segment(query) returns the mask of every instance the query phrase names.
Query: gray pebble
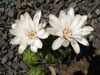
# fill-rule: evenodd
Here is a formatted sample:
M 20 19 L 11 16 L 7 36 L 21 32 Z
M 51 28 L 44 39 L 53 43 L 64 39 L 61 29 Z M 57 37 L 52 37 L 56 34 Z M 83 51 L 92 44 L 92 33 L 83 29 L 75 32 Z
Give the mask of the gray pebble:
M 4 8 L 0 8 L 0 12 L 4 12 Z
M 76 7 L 76 2 L 75 4 L 74 2 L 70 4 L 69 7 L 69 8 L 74 7 L 72 8 Z
M 10 66 L 11 66 L 12 62 L 10 62 L 6 63 Z
M 12 73 L 9 69 L 6 74 L 7 75 L 13 75 L 13 71 Z
M 0 63 L 5 64 L 7 62 L 8 58 L 9 57 L 5 56 L 2 58 L 2 62 Z
M 14 51 L 9 51 L 8 54 L 9 59 L 12 59 L 14 56 Z
M 2 31 L 0 31 L 0 48 L 4 43 L 5 45 L 5 42 L 2 35 Z
M 7 16 L 12 17 L 14 16 L 14 10 L 12 9 L 10 9 L 6 12 Z
M 40 3 L 43 3 L 45 1 L 43 0 L 36 0 Z
M 11 50 L 13 50 L 16 46 L 17 45 L 11 45 Z
M 10 3 L 11 8 L 13 5 L 14 7 L 14 3 Z
M 7 34 L 3 34 L 3 38 L 6 39 L 7 38 Z
M 100 9 L 96 9 L 95 13 L 98 15 L 100 15 Z
M 17 61 L 18 57 L 17 56 L 14 58 L 14 62 Z
M 16 8 L 19 8 L 21 5 L 21 0 L 17 0 L 16 3 Z
M 4 45 L 5 43 L 5 42 L 3 38 L 4 37 L 0 37 L 0 47 Z

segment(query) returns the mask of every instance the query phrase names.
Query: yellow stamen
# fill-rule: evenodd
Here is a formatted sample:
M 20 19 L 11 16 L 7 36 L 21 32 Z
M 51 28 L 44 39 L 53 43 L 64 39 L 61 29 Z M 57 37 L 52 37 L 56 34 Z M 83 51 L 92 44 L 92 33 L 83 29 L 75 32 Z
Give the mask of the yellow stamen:
M 72 33 L 69 29 L 65 29 L 63 32 L 65 36 L 66 35 L 71 36 L 72 34 Z
M 28 36 L 31 40 L 36 34 L 36 33 L 37 32 L 33 31 L 28 33 Z

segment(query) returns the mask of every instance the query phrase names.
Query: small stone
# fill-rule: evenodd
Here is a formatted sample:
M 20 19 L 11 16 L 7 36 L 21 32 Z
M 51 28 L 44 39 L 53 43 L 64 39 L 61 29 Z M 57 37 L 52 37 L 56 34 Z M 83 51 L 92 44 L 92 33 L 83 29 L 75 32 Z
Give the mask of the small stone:
M 3 34 L 1 30 L 0 33 L 0 47 L 5 44 L 5 42 L 3 38 L 3 35 L 1 34 Z
M 45 1 L 43 0 L 36 0 L 40 3 L 43 3 Z
M 0 37 L 0 47 L 2 47 L 5 43 L 4 39 L 2 38 L 4 37 Z
M 91 24 L 91 26 L 95 27 L 95 21 L 96 20 L 92 19 Z
M 10 3 L 11 8 L 13 5 L 14 7 L 14 3 Z
M 48 4 L 50 1 L 51 0 L 46 0 L 46 4 Z
M 98 50 L 97 49 L 95 53 L 94 56 L 99 55 L 100 55 L 100 48 Z
M 72 2 L 72 0 L 68 0 L 68 2 Z
M 14 56 L 14 52 L 13 51 L 9 51 L 8 54 L 9 59 L 12 59 Z
M 2 37 L 2 31 L 0 31 L 0 37 Z
M 13 75 L 13 71 L 12 73 L 9 69 L 6 74 L 7 75 Z
M 100 17 L 98 17 L 97 21 L 99 24 L 99 28 L 100 26 Z
M 11 50 L 13 50 L 16 46 L 17 45 L 11 45 Z
M 17 61 L 18 57 L 17 59 L 17 55 L 14 59 L 14 62 Z
M 7 38 L 7 34 L 3 34 L 3 38 L 6 39 Z
M 15 10 L 11 9 L 6 12 L 6 13 L 9 17 L 13 17 L 14 15 L 14 11 Z
M 98 15 L 100 15 L 100 9 L 96 9 L 95 13 Z
M 4 12 L 4 8 L 0 8 L 0 12 Z
M 21 0 L 17 0 L 16 3 L 16 8 L 20 8 L 21 4 Z
M 76 7 L 76 2 L 75 4 L 74 2 L 70 4 L 69 7 L 69 8 L 73 7 L 72 8 Z
M 5 56 L 2 58 L 2 62 L 0 63 L 5 64 L 7 62 L 8 58 L 9 57 Z
M 7 63 L 10 67 L 12 63 L 10 62 Z

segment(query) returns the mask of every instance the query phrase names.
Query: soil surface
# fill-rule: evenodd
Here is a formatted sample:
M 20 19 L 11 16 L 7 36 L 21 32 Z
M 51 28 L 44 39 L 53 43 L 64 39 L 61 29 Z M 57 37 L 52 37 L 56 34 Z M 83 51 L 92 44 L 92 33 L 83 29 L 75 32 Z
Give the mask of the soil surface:
M 58 14 L 60 10 L 64 10 L 66 11 L 71 7 L 73 7 L 75 9 L 75 13 L 78 14 L 85 15 L 87 14 L 88 16 L 87 25 L 91 26 L 95 29 L 94 30 L 88 37 L 88 40 L 90 44 L 90 46 L 88 47 L 84 47 L 86 46 L 81 45 L 81 51 L 79 55 L 75 55 L 76 54 L 72 51 L 70 55 L 72 56 L 70 57 L 75 57 L 76 58 L 75 61 L 79 61 L 81 59 L 86 58 L 88 61 L 90 65 L 88 71 L 88 75 L 100 75 L 100 0 L 0 0 L 0 75 L 28 75 L 27 72 L 30 68 L 24 63 L 22 59 L 23 55 L 19 55 L 18 52 L 18 46 L 11 45 L 9 42 L 14 37 L 9 33 L 9 29 L 11 29 L 11 24 L 14 23 L 15 19 L 19 18 L 20 14 L 21 14 L 27 11 L 28 12 L 32 15 L 38 10 L 42 10 L 43 15 L 42 16 L 42 20 L 44 20 L 48 21 L 48 15 L 51 13 L 57 15 L 59 15 Z M 81 75 L 83 74 L 78 73 L 75 73 L 75 75 Z M 73 55 L 74 53 L 74 56 Z

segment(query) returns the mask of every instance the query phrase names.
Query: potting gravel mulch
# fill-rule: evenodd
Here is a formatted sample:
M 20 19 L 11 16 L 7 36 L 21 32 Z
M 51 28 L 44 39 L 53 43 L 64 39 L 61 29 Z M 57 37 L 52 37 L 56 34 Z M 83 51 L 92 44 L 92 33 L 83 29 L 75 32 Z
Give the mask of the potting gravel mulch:
M 20 14 L 21 14 L 27 11 L 28 12 L 32 15 L 38 10 L 42 10 L 43 15 L 42 16 L 42 20 L 47 21 L 48 21 L 48 15 L 51 13 L 55 15 L 58 15 L 59 11 L 63 9 L 63 10 L 67 11 L 70 7 L 73 7 L 75 9 L 75 13 L 78 14 L 84 15 L 88 15 L 87 25 L 91 26 L 95 29 L 94 30 L 88 37 L 88 40 L 90 44 L 90 46 L 88 47 L 84 47 L 86 46 L 81 45 L 81 51 L 79 55 L 75 55 L 75 54 L 72 49 L 70 56 L 76 58 L 75 62 L 76 61 L 79 61 L 80 59 L 85 58 L 87 59 L 90 65 L 88 71 L 88 75 L 100 75 L 100 0 L 57 0 L 59 1 L 55 0 L 0 0 L 0 75 L 28 75 L 27 71 L 30 69 L 29 66 L 28 66 L 24 63 L 22 59 L 23 55 L 19 55 L 18 52 L 18 46 L 12 45 L 9 43 L 10 41 L 13 37 L 9 32 L 9 31 L 11 28 L 11 24 L 14 23 L 15 19 L 19 18 Z M 81 75 L 77 73 L 76 75 Z M 73 55 L 74 53 L 74 57 Z

